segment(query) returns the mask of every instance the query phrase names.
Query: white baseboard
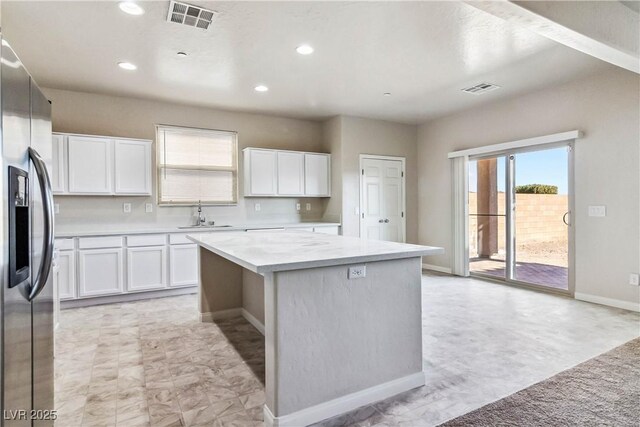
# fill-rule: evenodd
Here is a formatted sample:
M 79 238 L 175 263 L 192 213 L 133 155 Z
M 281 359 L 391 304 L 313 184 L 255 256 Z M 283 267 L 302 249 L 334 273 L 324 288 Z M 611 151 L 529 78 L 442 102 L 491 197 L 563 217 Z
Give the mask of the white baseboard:
M 197 293 L 197 287 L 193 286 L 170 289 L 130 293 L 86 298 L 81 298 L 70 300 L 65 300 L 60 302 L 60 308 L 63 309 L 98 305 L 136 301 L 142 300 L 175 296 Z
M 264 336 L 265 334 L 265 326 L 253 315 L 243 308 L 235 308 L 213 312 L 201 313 L 199 314 L 200 322 L 210 323 L 217 319 L 221 319 L 239 316 L 243 317 L 251 324 Z
M 578 300 L 594 303 L 627 310 L 638 312 L 640 312 L 640 303 L 636 303 L 632 302 L 614 299 L 576 292 L 574 296 Z
M 264 407 L 264 422 L 266 427 L 296 427 L 305 426 L 354 410 L 358 408 L 393 396 L 408 390 L 425 385 L 425 377 L 423 372 L 419 372 L 411 375 L 381 384 L 353 393 L 286 415 L 276 417 L 266 405 Z
M 232 309 L 223 310 L 212 312 L 200 313 L 199 317 L 201 322 L 205 322 L 210 323 L 217 319 L 221 319 L 238 316 L 242 315 L 242 308 L 234 308 Z
M 448 274 L 452 274 L 452 269 L 450 268 L 444 267 L 428 264 L 423 263 L 422 266 L 423 269 L 430 270 L 434 271 Z
M 242 307 L 241 312 L 242 316 L 250 323 L 264 336 L 265 334 L 265 328 L 264 324 L 259 321 L 256 317 L 243 308 Z

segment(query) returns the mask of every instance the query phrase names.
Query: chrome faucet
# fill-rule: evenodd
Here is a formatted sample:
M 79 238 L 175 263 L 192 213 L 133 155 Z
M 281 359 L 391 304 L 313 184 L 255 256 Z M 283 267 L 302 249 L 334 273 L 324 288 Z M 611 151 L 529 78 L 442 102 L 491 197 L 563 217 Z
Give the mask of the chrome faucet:
M 204 226 L 206 222 L 206 218 L 204 214 L 202 212 L 201 206 L 201 202 L 199 199 L 198 204 L 198 210 L 197 208 L 198 216 L 198 222 L 196 225 L 200 226 Z

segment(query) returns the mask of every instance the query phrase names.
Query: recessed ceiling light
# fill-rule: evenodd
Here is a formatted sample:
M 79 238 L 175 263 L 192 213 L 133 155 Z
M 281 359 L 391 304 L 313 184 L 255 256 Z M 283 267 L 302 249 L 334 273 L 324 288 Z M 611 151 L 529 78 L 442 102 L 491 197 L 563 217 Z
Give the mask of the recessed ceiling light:
M 118 66 L 123 69 L 126 70 L 132 71 L 137 69 L 137 66 L 131 63 L 127 62 L 118 62 Z
M 188 55 L 187 53 L 180 51 L 181 52 L 177 52 L 177 56 L 181 58 L 187 57 Z
M 309 55 L 313 53 L 314 51 L 313 47 L 309 46 L 311 45 L 301 45 L 296 48 L 296 50 L 299 54 L 304 55 Z
M 386 92 L 383 94 L 386 98 L 387 97 L 391 96 L 391 93 L 390 92 Z
M 136 3 L 132 1 L 124 1 L 119 3 L 119 8 L 124 12 L 131 15 L 141 15 L 145 12 L 143 8 Z
M 257 85 L 254 89 L 255 91 L 260 92 L 266 92 L 270 89 L 267 86 L 263 85 Z

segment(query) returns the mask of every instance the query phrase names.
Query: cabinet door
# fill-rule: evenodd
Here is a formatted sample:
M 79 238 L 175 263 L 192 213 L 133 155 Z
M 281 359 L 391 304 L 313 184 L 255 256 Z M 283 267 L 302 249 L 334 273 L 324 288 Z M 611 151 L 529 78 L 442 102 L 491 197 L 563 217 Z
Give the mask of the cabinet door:
M 305 165 L 305 195 L 310 196 L 330 196 L 330 155 L 326 154 L 314 154 L 304 153 Z
M 170 246 L 170 286 L 174 287 L 181 286 L 196 285 L 198 282 L 198 253 L 196 244 L 190 244 L 186 245 L 178 245 Z
M 114 140 L 115 166 L 115 193 L 120 194 L 151 195 L 151 145 L 150 141 L 117 140 Z
M 123 267 L 122 258 L 123 250 L 119 248 L 79 250 L 79 293 L 81 297 L 97 296 L 122 293 L 123 289 Z
M 166 284 L 166 246 L 155 246 L 153 247 L 136 247 L 127 249 L 127 290 L 131 292 L 165 288 Z
M 66 177 L 66 160 L 64 142 L 64 135 L 54 134 L 52 137 L 52 162 L 50 170 L 52 190 L 54 194 L 64 194 L 67 189 L 65 177 Z
M 248 168 L 245 172 L 245 195 L 254 196 L 272 196 L 277 194 L 277 186 L 276 171 L 277 165 L 276 152 L 269 150 L 250 150 L 245 152 L 245 156 L 248 156 L 248 161 L 245 162 L 245 167 Z
M 304 153 L 286 152 L 277 152 L 277 191 L 278 195 L 283 195 L 287 196 L 294 195 L 304 195 Z
M 112 155 L 113 147 L 111 139 L 103 138 L 79 136 L 68 136 L 67 146 L 68 154 L 68 187 L 69 193 L 76 194 L 110 194 L 113 192 L 112 177 Z
M 75 257 L 75 253 L 72 249 L 68 251 L 58 251 L 56 262 L 58 270 L 57 276 L 58 282 L 58 295 L 61 300 L 71 299 L 75 299 L 77 295 L 76 292 L 76 278 Z

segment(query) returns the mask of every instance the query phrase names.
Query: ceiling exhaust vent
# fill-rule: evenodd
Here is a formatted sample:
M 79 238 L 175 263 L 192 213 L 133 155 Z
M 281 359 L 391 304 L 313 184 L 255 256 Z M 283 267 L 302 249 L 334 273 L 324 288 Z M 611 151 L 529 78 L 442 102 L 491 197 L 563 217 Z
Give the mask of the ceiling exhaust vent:
M 479 83 L 479 84 L 469 87 L 461 89 L 464 92 L 476 95 L 478 95 L 495 90 L 500 88 L 500 86 L 488 83 Z
M 169 7 L 167 18 L 167 22 L 172 22 L 206 30 L 211 24 L 216 12 L 188 4 L 175 1 L 171 1 Z

